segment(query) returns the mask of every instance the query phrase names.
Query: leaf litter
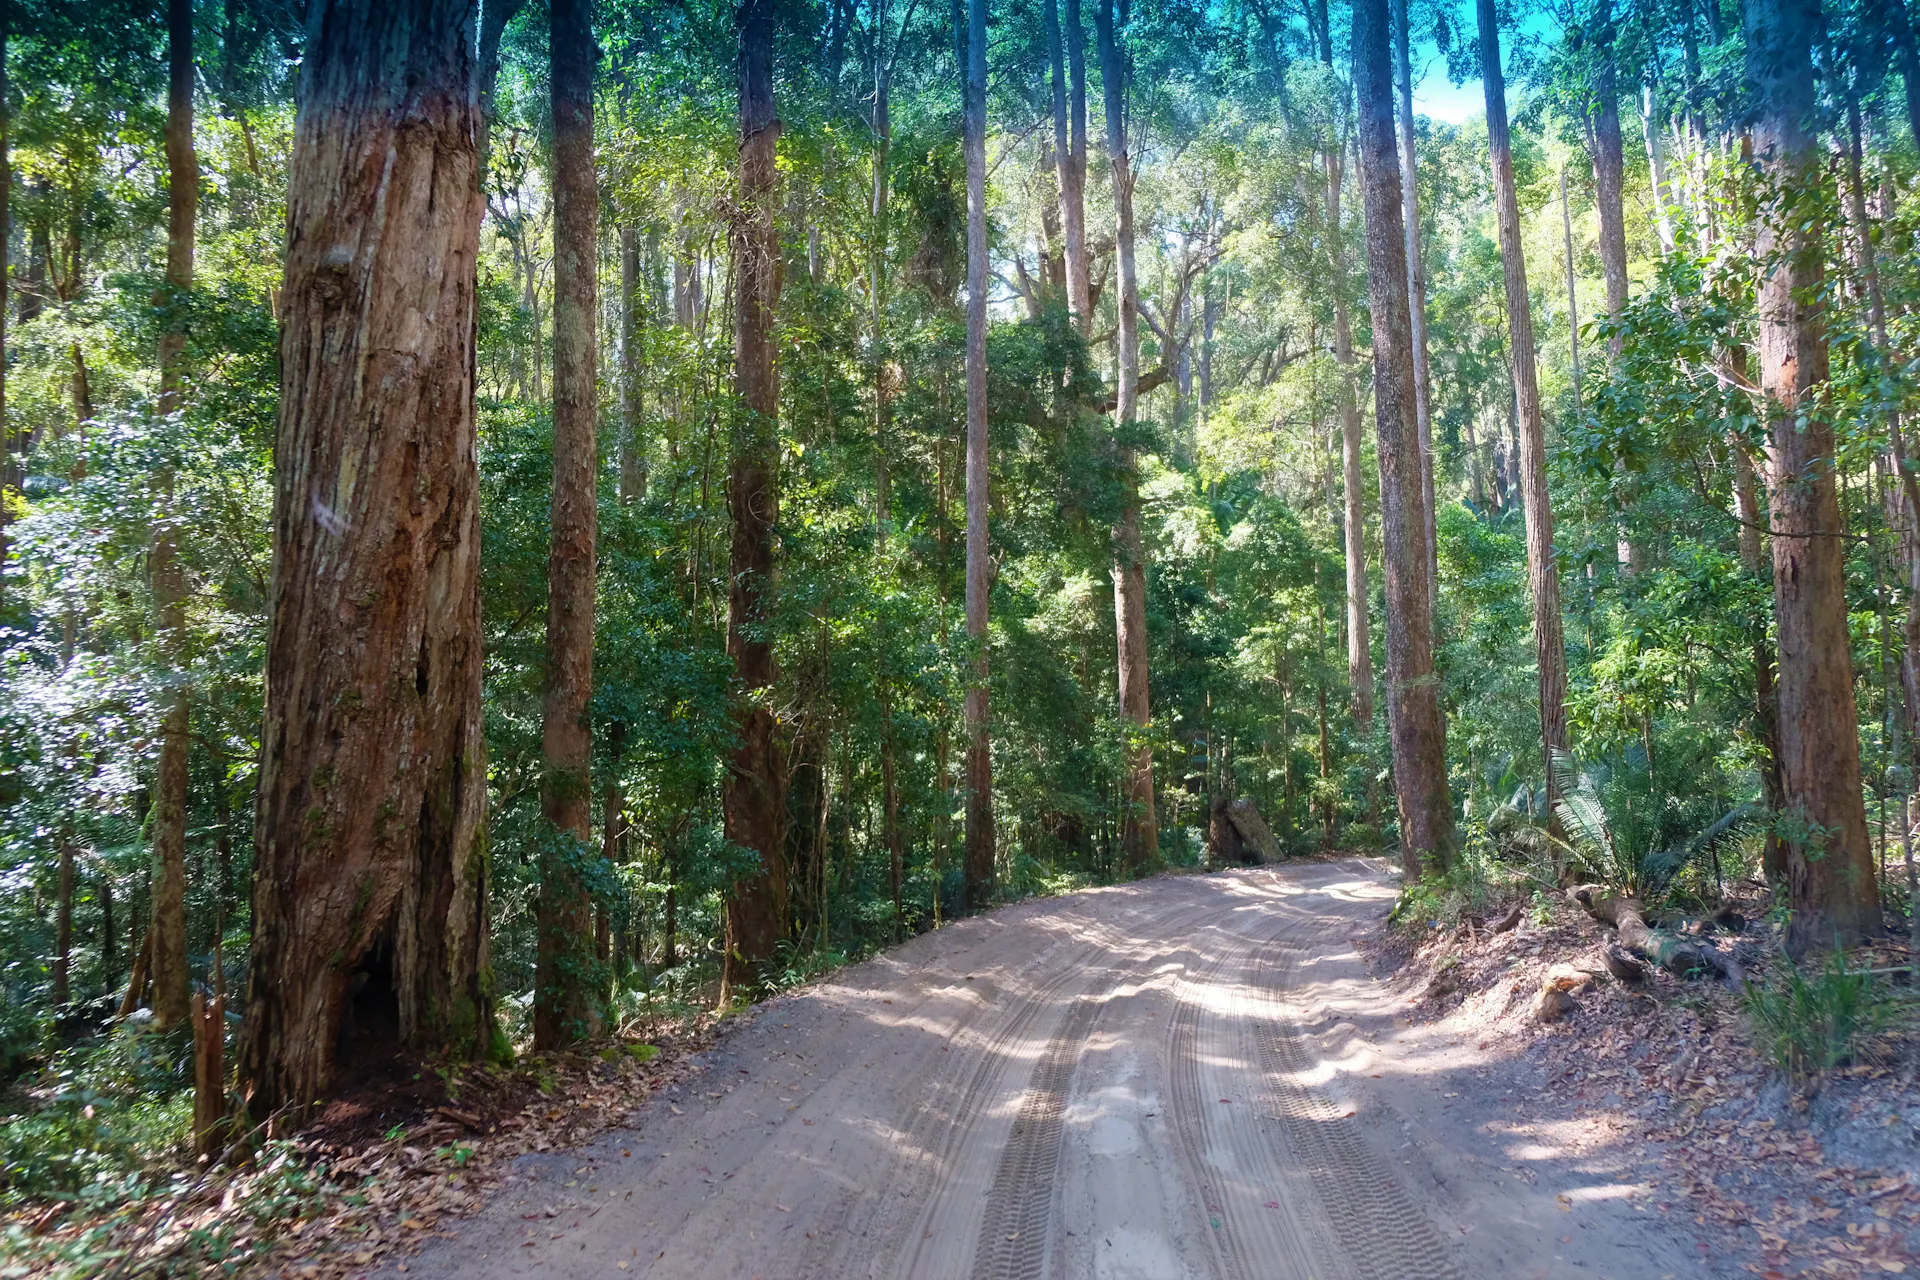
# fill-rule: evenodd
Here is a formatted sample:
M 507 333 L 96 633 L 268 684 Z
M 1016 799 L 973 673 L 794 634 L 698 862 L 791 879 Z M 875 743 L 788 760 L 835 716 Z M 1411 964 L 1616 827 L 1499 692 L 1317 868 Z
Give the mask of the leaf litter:
M 1738 989 L 1706 979 L 1683 980 L 1661 971 L 1630 988 L 1608 974 L 1599 952 L 1612 933 L 1563 901 L 1543 896 L 1517 930 L 1494 933 L 1472 919 L 1408 945 L 1407 934 L 1383 928 L 1366 941 L 1370 963 L 1407 989 L 1407 1019 L 1445 1024 L 1475 1042 L 1496 1085 L 1536 1122 L 1577 1121 L 1588 1146 L 1615 1144 L 1633 1154 L 1628 1195 L 1636 1211 L 1660 1215 L 1693 1236 L 1701 1259 L 1728 1276 L 1857 1278 L 1920 1273 L 1920 1028 L 1902 1019 L 1855 1063 L 1810 1086 L 1794 1086 L 1762 1060 L 1754 1045 Z M 1773 930 L 1752 924 L 1725 949 L 1759 982 L 1770 965 L 1786 964 Z M 1856 952 L 1849 967 L 1894 970 L 1907 963 L 1905 949 L 1884 941 Z M 1556 988 L 1573 991 L 1573 1009 L 1543 1023 L 1537 997 Z M 1740 906 L 1750 920 L 1766 919 L 1765 891 L 1750 885 Z
M 445 1071 L 437 1102 L 422 1096 L 406 1123 L 370 1127 L 371 1108 L 336 1099 L 305 1132 L 266 1143 L 254 1161 L 210 1167 L 181 1165 L 142 1193 L 97 1205 L 82 1200 L 21 1202 L 0 1217 L 0 1280 L 84 1280 L 219 1274 L 244 1279 L 271 1274 L 304 1280 L 346 1280 L 413 1251 L 480 1206 L 520 1155 L 574 1148 L 624 1123 L 653 1093 L 699 1070 L 688 1059 L 713 1042 L 715 1019 L 703 1015 L 653 1025 L 564 1053 L 526 1054 L 507 1067 L 476 1066 Z M 562 1212 L 549 1206 L 542 1221 Z

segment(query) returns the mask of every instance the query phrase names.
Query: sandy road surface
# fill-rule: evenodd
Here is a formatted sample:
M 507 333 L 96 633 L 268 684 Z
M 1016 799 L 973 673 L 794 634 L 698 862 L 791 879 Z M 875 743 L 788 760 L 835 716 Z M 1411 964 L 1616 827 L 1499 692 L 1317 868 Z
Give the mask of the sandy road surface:
M 410 1277 L 648 1277 L 729 1280 L 733 1277 L 1178 1278 L 1692 1276 L 1701 1265 L 1619 1198 L 1634 1174 L 1627 1163 L 1565 1158 L 1506 1111 L 1461 1051 L 1399 1025 L 1391 997 L 1366 975 L 1351 942 L 1393 899 L 1381 864 L 1354 860 L 1219 875 L 1171 877 L 1015 906 L 934 933 L 750 1014 L 707 1055 L 705 1070 L 637 1110 L 630 1125 L 577 1152 L 526 1157 L 492 1204 L 409 1264 Z

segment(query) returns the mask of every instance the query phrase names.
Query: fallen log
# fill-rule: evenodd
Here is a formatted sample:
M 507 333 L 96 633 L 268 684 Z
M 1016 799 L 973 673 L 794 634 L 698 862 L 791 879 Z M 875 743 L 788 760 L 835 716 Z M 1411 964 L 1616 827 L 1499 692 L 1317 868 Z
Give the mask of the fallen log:
M 1623 983 L 1634 984 L 1643 981 L 1648 973 L 1648 968 L 1642 961 L 1626 952 L 1618 942 L 1609 942 L 1601 950 L 1602 960 L 1609 972 Z
M 1650 928 L 1646 923 L 1644 906 L 1635 898 L 1606 894 L 1599 886 L 1577 885 L 1567 891 L 1569 899 L 1582 907 L 1590 917 L 1615 929 L 1621 949 L 1679 976 L 1688 976 L 1704 969 L 1714 970 L 1723 980 L 1736 984 L 1744 981 L 1744 974 L 1737 963 L 1711 946 L 1702 946 L 1671 932 Z

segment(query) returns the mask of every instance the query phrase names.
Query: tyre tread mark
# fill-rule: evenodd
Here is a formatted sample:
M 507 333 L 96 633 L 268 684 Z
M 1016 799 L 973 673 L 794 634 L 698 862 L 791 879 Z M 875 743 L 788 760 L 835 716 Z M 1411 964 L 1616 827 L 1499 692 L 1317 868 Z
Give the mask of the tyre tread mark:
M 1300 1082 L 1300 1074 L 1315 1065 L 1298 1023 L 1275 1012 L 1257 1021 L 1268 1112 L 1279 1121 L 1289 1148 L 1309 1172 L 1324 1213 L 1358 1275 L 1367 1280 L 1401 1280 L 1414 1275 L 1442 1280 L 1460 1280 L 1456 1257 L 1425 1214 L 1416 1207 L 1397 1176 L 1372 1149 L 1350 1117 L 1320 1091 Z M 1261 968 L 1273 979 L 1265 986 L 1276 995 L 1289 987 L 1299 952 L 1283 947 L 1280 959 L 1268 958 Z

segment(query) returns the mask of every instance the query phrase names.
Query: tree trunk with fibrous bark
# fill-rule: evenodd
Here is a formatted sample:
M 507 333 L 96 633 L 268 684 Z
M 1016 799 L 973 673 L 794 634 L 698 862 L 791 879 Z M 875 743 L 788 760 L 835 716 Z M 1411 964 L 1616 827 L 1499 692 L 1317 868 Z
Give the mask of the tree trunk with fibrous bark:
M 1386 584 L 1389 721 L 1403 863 L 1410 878 L 1452 865 L 1457 850 L 1433 650 L 1433 618 L 1423 531 L 1428 517 L 1421 474 L 1399 169 L 1391 162 L 1395 145 L 1388 0 L 1355 0 L 1354 43 L 1371 311 L 1374 334 L 1376 415 Z
M 1760 219 L 1754 255 L 1766 268 L 1758 290 L 1760 381 L 1773 454 L 1769 489 L 1779 667 L 1777 689 L 1785 818 L 1795 829 L 1787 847 L 1787 892 L 1793 914 L 1787 942 L 1795 952 L 1857 942 L 1882 926 L 1862 793 L 1843 553 L 1844 528 L 1835 487 L 1835 425 L 1819 390 L 1828 378 L 1827 346 L 1819 302 L 1824 232 L 1816 201 L 1824 180 L 1813 128 L 1814 80 L 1810 51 L 1818 36 L 1818 12 L 1813 0 L 1751 0 L 1746 9 L 1748 72 L 1760 98 L 1753 143 L 1772 196 Z
M 275 548 L 256 840 L 252 965 L 239 1058 L 240 1087 L 257 1122 L 287 1107 L 298 1113 L 330 1089 L 347 1005 L 402 1047 L 474 1058 L 492 1047 L 487 948 L 475 376 L 476 271 L 480 214 L 472 6 L 443 0 L 388 5 L 357 0 L 319 5 L 311 14 L 292 158 L 281 341 L 281 415 L 276 454 Z
M 723 802 L 727 840 L 759 854 L 760 864 L 731 887 L 726 900 L 722 997 L 757 986 L 786 929 L 788 882 L 784 845 L 786 808 L 784 766 L 769 700 L 776 674 L 772 638 L 766 633 L 774 612 L 774 546 L 778 508 L 776 424 L 780 399 L 774 325 L 782 281 L 776 214 L 777 199 L 776 145 L 781 129 L 773 98 L 774 0 L 745 0 L 739 10 L 740 207 L 735 220 L 735 391 L 740 401 L 727 491 L 732 529 L 727 647 L 735 666 L 734 722 L 738 745 L 730 761 Z
M 553 479 L 550 512 L 545 696 L 542 731 L 542 814 L 553 830 L 542 858 L 534 1010 L 535 1046 L 549 1050 L 598 1033 L 604 1019 L 593 941 L 593 912 L 584 862 L 598 855 L 592 844 L 592 696 L 596 597 L 597 487 L 597 226 L 599 199 L 593 151 L 593 76 L 597 53 L 591 28 L 592 0 L 552 0 L 550 7 L 550 85 L 554 127 Z
M 149 556 L 158 638 L 172 677 L 162 699 L 161 749 L 154 779 L 152 822 L 153 893 L 151 898 L 155 1024 L 164 1027 L 186 1024 L 189 1014 L 190 980 L 186 933 L 186 817 L 189 782 L 190 706 L 185 684 L 187 584 L 173 511 L 174 473 L 166 466 L 155 475 L 160 520 Z M 193 141 L 193 8 L 191 0 L 167 0 L 169 88 L 165 138 L 168 163 L 168 232 L 166 282 L 161 301 L 167 317 L 160 344 L 162 414 L 180 411 L 186 374 L 185 296 L 193 284 L 199 172 Z
M 996 846 L 989 725 L 988 599 L 989 589 L 987 352 L 988 250 L 986 227 L 986 101 L 987 0 L 969 0 L 967 15 L 964 139 L 967 185 L 967 373 L 965 618 L 969 644 L 973 647 L 972 669 L 965 697 L 967 797 L 964 866 L 967 905 L 975 909 L 987 906 L 994 892 Z

